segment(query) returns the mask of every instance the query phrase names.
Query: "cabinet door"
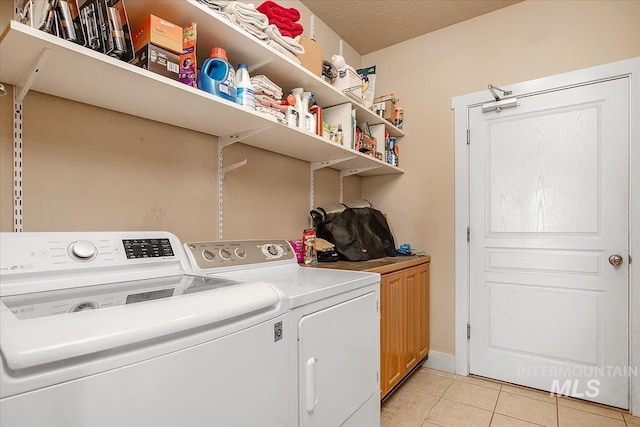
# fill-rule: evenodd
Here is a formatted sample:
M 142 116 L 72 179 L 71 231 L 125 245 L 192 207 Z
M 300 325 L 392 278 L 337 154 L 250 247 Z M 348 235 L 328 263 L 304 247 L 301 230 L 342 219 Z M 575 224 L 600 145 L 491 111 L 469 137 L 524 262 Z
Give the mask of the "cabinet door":
M 428 353 L 429 349 L 429 306 L 430 302 L 429 297 L 429 264 L 427 263 L 417 267 L 417 287 L 416 298 L 419 302 L 419 331 L 417 340 L 418 344 L 418 360 L 422 360 Z
M 414 267 L 408 269 L 403 272 L 404 300 L 405 306 L 403 322 L 405 326 L 403 337 L 404 346 L 403 350 L 403 368 L 405 373 L 412 369 L 418 361 L 419 346 L 420 340 L 420 322 L 421 302 L 418 297 L 420 293 L 420 279 L 418 269 Z
M 381 360 L 381 373 L 380 384 L 382 397 L 399 381 L 404 374 L 403 351 L 402 336 L 404 333 L 404 328 L 402 324 L 403 312 L 403 291 L 402 280 L 403 276 L 401 272 L 383 275 L 381 279 L 380 296 L 380 304 Z
M 403 274 L 403 284 L 405 288 L 404 302 L 406 308 L 404 312 L 404 323 L 406 326 L 404 342 L 404 365 L 405 373 L 412 369 L 421 360 L 427 355 L 429 347 L 429 264 L 427 263 L 405 270 Z
M 299 427 L 321 427 L 342 425 L 351 416 L 368 400 L 376 395 L 377 388 L 378 356 L 378 341 L 380 332 L 376 324 L 378 319 L 377 304 L 377 295 L 372 292 L 302 317 L 298 325 L 298 370 L 300 391 L 299 399 Z M 277 425 L 260 423 L 252 425 Z M 380 408 L 372 408 L 375 413 Z

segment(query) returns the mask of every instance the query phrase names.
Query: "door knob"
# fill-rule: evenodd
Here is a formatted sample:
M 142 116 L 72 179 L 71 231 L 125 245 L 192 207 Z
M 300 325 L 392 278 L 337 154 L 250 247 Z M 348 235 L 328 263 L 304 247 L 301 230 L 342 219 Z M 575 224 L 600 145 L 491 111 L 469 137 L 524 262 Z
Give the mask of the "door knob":
M 623 259 L 621 255 L 616 254 L 609 256 L 609 263 L 612 265 L 617 267 L 618 266 L 622 265 L 623 261 Z

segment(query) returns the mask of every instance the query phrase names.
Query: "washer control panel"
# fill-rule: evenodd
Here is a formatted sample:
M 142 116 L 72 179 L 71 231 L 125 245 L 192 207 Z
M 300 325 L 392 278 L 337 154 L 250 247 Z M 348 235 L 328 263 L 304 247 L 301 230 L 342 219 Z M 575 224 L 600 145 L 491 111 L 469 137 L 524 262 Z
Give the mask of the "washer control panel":
M 174 252 L 174 248 L 180 249 L 181 244 L 176 237 L 165 232 L 106 232 L 50 233 L 2 233 L 0 240 L 0 248 L 2 255 L 0 259 L 0 275 L 69 269 L 88 268 L 123 265 L 142 264 L 160 260 L 166 261 L 175 260 L 178 255 Z
M 285 240 L 245 240 L 243 241 L 191 242 L 184 245 L 192 260 L 196 263 L 197 267 L 204 270 L 222 267 L 240 266 L 254 264 L 260 264 L 278 261 L 285 261 L 296 262 L 296 256 L 289 243 Z

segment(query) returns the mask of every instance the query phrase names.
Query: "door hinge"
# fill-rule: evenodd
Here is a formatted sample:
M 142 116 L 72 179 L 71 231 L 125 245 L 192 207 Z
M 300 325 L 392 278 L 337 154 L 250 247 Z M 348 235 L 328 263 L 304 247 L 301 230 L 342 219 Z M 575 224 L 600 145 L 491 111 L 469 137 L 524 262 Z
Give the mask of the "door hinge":
M 630 254 L 628 257 L 628 263 L 631 264 L 632 264 L 632 257 Z
M 467 227 L 466 236 L 467 242 L 470 242 L 470 227 Z
M 466 135 L 467 145 L 471 144 L 470 143 L 470 129 L 467 129 L 466 131 Z
M 471 328 L 470 324 L 467 324 L 467 339 L 470 339 L 470 332 Z

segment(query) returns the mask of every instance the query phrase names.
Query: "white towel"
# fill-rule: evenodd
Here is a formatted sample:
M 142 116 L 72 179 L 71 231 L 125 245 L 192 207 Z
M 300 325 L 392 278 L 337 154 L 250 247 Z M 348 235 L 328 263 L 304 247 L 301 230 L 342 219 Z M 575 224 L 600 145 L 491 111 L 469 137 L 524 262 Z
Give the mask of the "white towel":
M 287 49 L 275 41 L 271 39 L 268 39 L 265 43 L 273 49 L 282 54 L 293 61 L 294 62 L 298 64 L 301 64 L 301 62 L 297 56 Z
M 262 13 L 256 10 L 255 5 L 242 3 L 235 1 L 230 1 L 222 10 L 227 14 L 236 16 L 240 23 L 252 25 L 259 29 L 266 29 L 268 25 L 268 17 Z
M 226 1 L 206 0 L 197 0 L 201 3 L 204 4 L 210 8 L 214 10 L 220 11 L 226 6 L 230 3 L 230 1 Z
M 287 111 L 288 107 L 287 105 L 281 105 L 279 101 L 274 99 L 269 96 L 260 94 L 256 94 L 255 99 L 258 104 L 262 106 L 271 108 L 275 110 L 279 111 L 284 114 Z
M 286 124 L 286 118 L 284 114 L 280 112 L 269 107 L 260 106 L 256 106 L 256 111 L 260 113 L 274 121 L 280 122 L 282 124 Z
M 265 94 L 272 95 L 274 99 L 282 99 L 283 93 L 283 89 L 268 78 L 264 75 L 257 75 L 250 78 L 251 82 L 254 88 L 262 88 Z
M 298 42 L 299 38 L 293 38 L 281 35 L 279 28 L 272 24 L 268 25 L 264 31 L 271 39 L 279 45 L 283 47 L 287 50 L 296 55 L 302 55 L 305 51 L 303 46 Z
M 267 42 L 269 40 L 269 36 L 265 34 L 263 30 L 259 28 L 252 24 L 248 24 L 241 21 L 241 22 L 238 23 L 239 26 L 253 36 L 259 39 L 260 40 Z

